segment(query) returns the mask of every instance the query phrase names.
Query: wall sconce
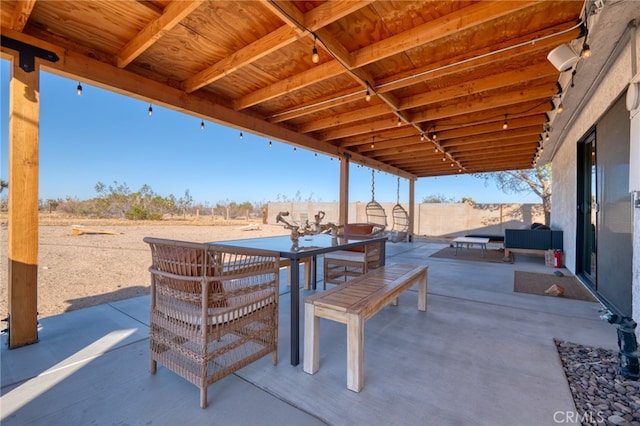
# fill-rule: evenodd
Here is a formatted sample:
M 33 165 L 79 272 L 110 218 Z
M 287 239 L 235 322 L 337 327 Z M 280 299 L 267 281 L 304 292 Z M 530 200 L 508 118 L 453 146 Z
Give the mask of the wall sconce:
M 578 62 L 580 58 L 573 49 L 570 45 L 565 43 L 555 48 L 549 52 L 547 58 L 554 66 L 558 71 L 563 72 L 571 68 Z

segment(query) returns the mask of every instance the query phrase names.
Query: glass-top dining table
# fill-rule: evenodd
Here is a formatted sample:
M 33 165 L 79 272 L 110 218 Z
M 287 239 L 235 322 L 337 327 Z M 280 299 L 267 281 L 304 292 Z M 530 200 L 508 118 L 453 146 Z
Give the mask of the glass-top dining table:
M 219 241 L 211 242 L 212 244 L 279 252 L 281 258 L 290 259 L 290 269 L 291 289 L 290 293 L 291 305 L 290 322 L 291 344 L 291 365 L 295 366 L 299 364 L 300 356 L 299 350 L 300 334 L 300 277 L 299 268 L 301 259 L 311 257 L 313 266 L 312 277 L 312 289 L 316 289 L 317 264 L 316 259 L 318 255 L 334 251 L 360 247 L 370 244 L 380 244 L 381 248 L 380 259 L 380 264 L 384 265 L 386 236 L 369 237 L 357 236 L 340 236 L 334 237 L 328 234 L 319 234 L 300 237 L 297 243 L 292 242 L 290 235 L 235 240 Z

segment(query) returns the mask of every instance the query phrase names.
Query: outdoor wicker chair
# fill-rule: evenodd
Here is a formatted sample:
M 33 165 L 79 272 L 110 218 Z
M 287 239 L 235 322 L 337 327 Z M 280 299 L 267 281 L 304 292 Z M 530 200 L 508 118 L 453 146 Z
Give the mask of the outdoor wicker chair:
M 326 289 L 326 284 L 342 284 L 357 276 L 367 273 L 368 271 L 379 267 L 381 263 L 381 243 L 372 243 L 355 249 L 339 250 L 324 254 L 323 267 L 323 288 Z M 374 225 L 363 223 L 344 224 L 344 235 L 351 238 L 364 239 L 377 235 Z
M 279 254 L 196 243 L 145 237 L 144 241 L 150 245 L 152 257 L 151 276 L 150 347 L 150 370 L 152 374 L 156 372 L 158 362 L 200 388 L 200 407 L 207 408 L 207 389 L 209 385 L 268 354 L 272 353 L 273 365 L 277 363 L 278 299 L 279 275 Z

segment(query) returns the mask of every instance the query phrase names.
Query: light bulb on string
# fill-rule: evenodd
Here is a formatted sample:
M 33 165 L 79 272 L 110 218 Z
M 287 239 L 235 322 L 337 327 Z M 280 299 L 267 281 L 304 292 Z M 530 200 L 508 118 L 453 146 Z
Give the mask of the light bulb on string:
M 272 146 L 272 142 L 270 139 L 268 144 L 269 148 L 273 147 Z
M 297 149 L 294 145 L 293 150 L 295 152 L 297 152 Z
M 371 96 L 369 86 L 367 83 L 366 96 L 365 94 L 365 99 L 368 103 L 371 99 Z
M 562 113 L 564 109 L 563 107 L 563 103 L 561 102 L 560 102 L 557 108 L 557 112 L 560 113 Z
M 148 116 L 150 116 L 151 117 L 153 113 L 153 109 L 151 103 L 148 108 Z
M 402 121 L 400 117 L 399 117 L 397 122 L 397 126 L 400 127 L 402 125 Z
M 239 136 L 240 140 L 243 140 L 243 132 L 240 132 Z
M 83 89 L 83 88 L 80 82 L 78 82 L 77 89 L 77 95 L 80 96 L 82 95 Z
M 507 118 L 507 114 L 504 115 L 504 120 L 502 128 L 504 129 L 502 130 L 506 130 L 508 127 Z
M 373 149 L 375 146 L 374 142 L 375 138 L 376 137 L 372 136 L 371 148 Z
M 318 51 L 316 45 L 317 36 L 314 33 L 314 42 L 312 52 L 312 61 L 315 65 L 316 64 L 319 62 L 319 56 Z
M 200 125 L 200 129 L 203 130 L 204 130 L 205 126 L 204 121 L 202 120 Z

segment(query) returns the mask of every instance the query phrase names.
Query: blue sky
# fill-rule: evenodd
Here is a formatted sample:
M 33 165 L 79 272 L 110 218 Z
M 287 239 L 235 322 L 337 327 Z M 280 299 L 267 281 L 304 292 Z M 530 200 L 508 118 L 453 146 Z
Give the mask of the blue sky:
M 294 151 L 292 146 L 276 141 L 269 148 L 269 140 L 246 132 L 241 140 L 237 130 L 206 121 L 202 131 L 200 119 L 154 105 L 152 117 L 148 115 L 149 104 L 97 88 L 84 83 L 82 97 L 76 94 L 77 82 L 43 72 L 40 81 L 40 199 L 67 198 L 86 199 L 96 197 L 95 186 L 99 181 L 106 184 L 125 183 L 134 192 L 146 183 L 158 195 L 182 197 L 188 189 L 195 203 L 205 203 L 212 206 L 221 201 L 261 203 L 299 197 L 303 200 L 333 202 L 339 199 L 339 162 L 335 159 L 300 148 Z M 416 202 L 437 194 L 457 200 L 468 196 L 481 203 L 540 202 L 534 194 L 505 194 L 496 188 L 495 183 L 464 175 L 421 179 L 416 182 L 415 192 Z M 0 177 L 8 181 L 8 103 L 10 70 L 8 61 L 0 59 L 0 125 Z M 371 169 L 352 164 L 349 191 L 350 201 L 369 201 L 371 197 Z M 381 202 L 396 202 L 397 177 L 386 173 L 375 172 L 375 199 Z M 408 202 L 408 181 L 400 178 L 400 203 Z

